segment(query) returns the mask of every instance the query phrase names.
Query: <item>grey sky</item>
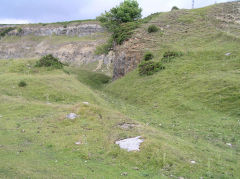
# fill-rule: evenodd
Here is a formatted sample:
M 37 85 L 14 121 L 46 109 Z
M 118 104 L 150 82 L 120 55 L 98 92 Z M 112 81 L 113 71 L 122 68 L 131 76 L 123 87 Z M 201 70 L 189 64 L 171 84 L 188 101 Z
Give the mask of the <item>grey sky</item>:
M 117 5 L 124 0 L 1 0 L 0 11 L 0 24 L 23 23 L 53 22 L 62 21 L 76 20 L 83 19 L 93 19 L 100 14 L 106 10 L 108 10 Z M 169 11 L 174 4 L 180 8 L 191 8 L 192 0 L 138 0 L 139 4 L 143 9 L 143 15 L 146 16 L 152 13 L 157 12 Z M 211 4 L 230 1 L 228 0 L 195 0 L 195 7 L 201 7 L 206 6 Z

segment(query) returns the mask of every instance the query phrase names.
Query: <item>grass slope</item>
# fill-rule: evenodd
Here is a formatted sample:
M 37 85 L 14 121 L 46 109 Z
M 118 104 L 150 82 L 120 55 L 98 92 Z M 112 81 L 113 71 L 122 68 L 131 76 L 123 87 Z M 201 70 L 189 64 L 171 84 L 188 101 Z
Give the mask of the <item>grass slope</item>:
M 164 32 L 144 35 L 142 41 L 147 49 L 154 52 L 155 60 L 159 62 L 165 50 L 174 50 L 184 52 L 183 56 L 174 59 L 170 62 L 165 64 L 166 69 L 151 76 L 140 77 L 136 70 L 128 74 L 120 80 L 107 84 L 109 77 L 101 74 L 75 68 L 67 67 L 62 70 L 50 70 L 46 68 L 34 68 L 35 60 L 0 60 L 0 178 L 122 178 L 121 174 L 127 172 L 126 178 L 201 178 L 239 178 L 240 174 L 240 131 L 239 112 L 240 94 L 240 83 L 239 79 L 240 69 L 239 38 L 233 35 L 218 31 L 209 21 L 201 21 L 209 8 L 192 11 L 182 11 L 159 14 L 149 23 L 142 26 L 137 32 L 143 32 L 151 24 L 173 23 Z M 140 152 L 126 152 L 113 143 L 117 140 L 141 135 L 144 140 Z M 124 123 L 132 123 L 137 126 L 129 130 L 118 127 Z M 66 115 L 72 112 L 78 114 L 78 118 L 74 120 L 66 119 Z M 26 87 L 21 88 L 17 85 L 22 79 L 27 83 Z M 81 145 L 75 145 L 76 141 L 81 141 Z M 84 100 L 90 103 L 90 105 L 83 104 Z M 190 162 L 196 160 L 196 165 Z M 227 52 L 232 54 L 226 57 Z M 173 18 L 173 13 L 178 18 Z M 231 147 L 226 145 L 231 142 Z
M 134 121 L 115 110 L 111 106 L 95 89 L 102 88 L 105 82 L 104 77 L 102 74 L 88 72 L 88 78 L 82 74 L 86 73 L 75 69 L 55 70 L 50 70 L 46 68 L 34 68 L 35 60 L 1 60 L 0 89 L 0 119 L 1 123 L 0 134 L 0 155 L 1 159 L 0 166 L 0 178 L 83 178 L 87 177 L 96 178 L 120 178 L 122 172 L 127 172 L 129 178 L 143 178 L 148 176 L 154 178 L 164 177 L 169 174 L 168 168 L 163 176 L 162 167 L 169 168 L 174 163 L 180 160 L 181 156 L 188 164 L 190 159 L 189 157 L 181 151 L 182 144 L 173 150 L 174 142 L 179 139 L 171 139 L 172 137 L 142 123 Z M 141 147 L 143 152 L 135 152 L 129 153 L 121 149 L 114 144 L 116 140 L 128 137 L 133 137 L 141 135 L 145 140 L 144 144 Z M 138 126 L 130 130 L 121 129 L 119 125 L 124 123 L 133 123 Z M 66 119 L 66 115 L 74 111 L 79 117 L 75 120 Z M 26 87 L 21 88 L 17 85 L 22 79 L 27 83 Z M 91 105 L 83 105 L 83 101 L 88 101 Z M 82 145 L 75 145 L 76 141 L 81 141 Z M 137 167 L 140 170 L 133 170 Z M 91 85 L 89 87 L 83 84 Z M 95 86 L 99 83 L 99 87 Z M 92 83 L 98 81 L 98 83 Z
M 201 21 L 199 20 L 206 17 L 209 7 L 186 13 L 182 11 L 176 14 L 175 12 L 162 14 L 150 23 L 165 25 L 171 23 L 170 27 L 161 33 L 149 34 L 141 41 L 152 39 L 152 42 L 145 42 L 148 51 L 153 51 L 155 56 L 155 61 L 161 61 L 162 56 L 165 51 L 179 51 L 185 54 L 181 57 L 176 58 L 168 63 L 164 63 L 166 69 L 151 76 L 147 76 L 143 77 L 139 75 L 137 69 L 131 72 L 124 77 L 110 84 L 105 88 L 105 92 L 112 95 L 112 102 L 114 106 L 137 121 L 146 123 L 155 128 L 179 139 L 189 142 L 188 146 L 200 151 L 194 154 L 196 158 L 198 169 L 189 175 L 185 173 L 184 176 L 188 178 L 198 178 L 202 176 L 208 178 L 239 178 L 240 144 L 240 107 L 239 109 L 240 101 L 240 55 L 239 51 L 240 45 L 238 37 L 226 33 L 218 30 L 208 20 Z M 175 15 L 175 21 L 181 21 L 173 26 L 172 16 Z M 191 155 L 193 151 L 185 148 L 184 151 Z M 138 30 L 141 34 L 149 24 Z M 227 143 L 231 143 L 233 147 L 228 147 Z M 227 57 L 225 53 L 232 53 Z M 173 167 L 173 170 L 179 170 Z

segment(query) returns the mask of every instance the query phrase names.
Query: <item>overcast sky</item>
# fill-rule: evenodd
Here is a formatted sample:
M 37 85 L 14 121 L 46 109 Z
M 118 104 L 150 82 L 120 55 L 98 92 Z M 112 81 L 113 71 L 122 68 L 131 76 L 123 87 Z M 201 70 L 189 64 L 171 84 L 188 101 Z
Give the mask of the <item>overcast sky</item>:
M 74 20 L 91 19 L 95 18 L 103 12 L 119 4 L 122 0 L 0 0 L 0 24 L 25 23 L 51 22 L 66 21 Z M 192 0 L 138 0 L 139 4 L 143 9 L 143 15 L 146 16 L 152 13 L 157 12 L 169 11 L 172 7 L 176 5 L 180 8 L 185 8 L 189 9 L 192 5 Z M 229 1 L 230 0 L 195 0 L 195 8 L 206 6 L 211 4 Z

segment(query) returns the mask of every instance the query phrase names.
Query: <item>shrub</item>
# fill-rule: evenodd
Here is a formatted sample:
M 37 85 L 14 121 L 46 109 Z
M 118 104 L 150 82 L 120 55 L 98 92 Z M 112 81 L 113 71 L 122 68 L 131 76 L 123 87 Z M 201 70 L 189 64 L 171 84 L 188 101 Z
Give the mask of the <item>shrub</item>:
M 17 27 L 17 32 L 20 33 L 24 32 L 23 31 L 23 29 L 19 27 L 18 29 Z
M 155 25 L 150 25 L 148 28 L 148 32 L 150 33 L 157 32 L 159 30 L 157 26 Z
M 146 61 L 148 61 L 154 58 L 154 56 L 151 52 L 147 52 L 146 54 L 145 52 L 144 59 Z
M 50 54 L 45 56 L 44 56 L 38 61 L 37 62 L 35 66 L 38 67 L 51 67 L 59 69 L 63 68 L 64 65 L 62 65 L 64 64 L 60 62 L 59 59 L 54 57 L 54 56 Z
M 67 28 L 67 27 L 66 23 L 64 26 L 63 24 L 63 28 Z
M 1 28 L 0 31 L 0 37 L 3 37 L 13 30 L 15 30 L 15 27 L 8 27 L 4 28 Z
M 23 87 L 27 86 L 27 83 L 24 81 L 20 81 L 18 84 L 19 87 Z
M 176 6 L 173 6 L 171 10 L 171 11 L 178 10 L 180 9 Z
M 184 54 L 182 52 L 168 51 L 163 54 L 162 62 L 169 62 L 174 58 L 182 56 Z
M 142 75 L 151 75 L 161 70 L 165 69 L 165 67 L 161 64 L 163 63 L 151 61 L 142 61 L 139 65 L 139 74 Z

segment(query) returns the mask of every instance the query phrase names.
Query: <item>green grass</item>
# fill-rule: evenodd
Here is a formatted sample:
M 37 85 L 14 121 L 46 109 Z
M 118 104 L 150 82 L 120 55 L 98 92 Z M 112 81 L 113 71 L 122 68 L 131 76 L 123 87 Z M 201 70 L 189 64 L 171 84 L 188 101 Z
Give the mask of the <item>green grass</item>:
M 202 33 L 192 33 L 192 35 L 178 40 L 172 40 L 178 38 L 177 34 L 171 38 L 172 42 L 163 46 L 154 46 L 154 51 L 155 61 L 161 61 L 162 55 L 169 50 L 174 50 L 184 52 L 184 55 L 173 59 L 168 63 L 164 63 L 165 69 L 151 76 L 140 76 L 137 69 L 107 86 L 105 90 L 113 99 L 113 106 L 136 120 L 150 125 L 161 131 L 191 143 L 188 147 L 191 146 L 200 152 L 196 154 L 196 160 L 200 161 L 198 171 L 189 175 L 184 176 L 188 178 L 198 178 L 202 176 L 208 178 L 239 178 L 240 144 L 239 120 L 240 114 L 240 82 L 239 78 L 240 70 L 240 55 L 239 50 L 240 46 L 237 39 L 215 31 L 208 31 L 209 35 Z M 159 38 L 159 41 L 167 41 L 164 36 Z M 186 149 L 187 154 L 193 152 L 193 150 Z M 233 147 L 228 147 L 225 143 L 231 143 Z M 229 57 L 224 54 L 228 52 L 232 53 Z M 203 164 L 210 165 L 204 169 Z M 202 166 L 203 174 L 199 175 Z M 181 168 L 179 173 L 183 172 Z M 230 156 L 226 156 L 227 152 Z
M 86 71 L 81 72 L 75 69 L 65 69 L 70 71 L 70 74 L 60 70 L 50 70 L 46 68 L 37 68 L 33 66 L 36 60 L 1 60 L 0 89 L 0 112 L 1 118 L 0 137 L 1 141 L 0 154 L 1 159 L 0 166 L 0 178 L 44 178 L 48 177 L 55 178 L 67 178 L 71 177 L 76 178 L 86 177 L 97 178 L 102 177 L 115 178 L 121 177 L 121 173 L 128 172 L 129 177 L 140 178 L 146 175 L 156 177 L 162 174 L 156 173 L 155 163 L 149 164 L 147 158 L 151 154 L 155 155 L 157 146 L 151 137 L 154 133 L 155 129 L 149 128 L 144 137 L 146 140 L 145 147 L 147 152 L 141 153 L 129 153 L 119 149 L 120 148 L 113 143 L 118 139 L 140 135 L 143 133 L 139 132 L 147 129 L 141 124 L 135 129 L 125 131 L 117 126 L 125 122 L 135 122 L 112 108 L 97 92 L 91 90 L 97 88 L 95 81 L 100 88 L 108 77 L 101 74 L 95 74 L 88 72 L 86 77 Z M 79 117 L 75 120 L 68 120 L 65 116 L 71 112 L 76 112 Z M 17 87 L 20 80 L 24 80 L 28 85 L 23 88 Z M 79 140 L 84 144 L 78 146 L 74 144 Z M 89 107 L 83 104 L 84 101 L 90 102 Z M 141 170 L 132 170 L 137 166 Z M 162 156 L 154 162 L 161 161 Z M 153 143 L 155 146 L 149 148 Z M 152 165 L 152 169 L 147 167 Z M 89 87 L 83 84 L 91 85 Z
M 1 39 L 1 42 L 6 43 L 8 43 L 21 42 L 22 40 L 27 41 L 37 42 L 39 43 L 43 41 L 46 43 L 53 45 L 62 44 L 72 42 L 72 43 L 77 42 L 84 42 L 95 41 L 101 39 L 107 38 L 108 34 L 106 33 L 95 33 L 97 34 L 86 36 L 81 37 L 75 36 L 58 36 L 54 35 L 49 37 L 47 36 L 32 36 L 32 35 L 20 37 L 21 36 L 6 36 Z
M 240 64 L 239 39 L 231 34 L 218 31 L 211 26 L 207 26 L 205 21 L 200 24 L 194 21 L 188 24 L 188 19 L 194 18 L 198 15 L 203 18 L 206 9 L 200 9 L 176 18 L 174 22 L 178 22 L 179 18 L 189 25 L 187 34 L 179 30 L 179 26 L 171 26 L 162 33 L 146 34 L 146 38 L 152 38 L 156 40 L 150 43 L 145 42 L 148 48 L 141 50 L 154 52 L 154 61 L 159 62 L 166 51 L 182 52 L 184 54 L 164 63 L 165 69 L 150 76 L 140 76 L 136 69 L 117 81 L 110 82 L 109 77 L 101 73 L 92 72 L 92 66 L 85 69 L 80 68 L 66 67 L 62 70 L 34 67 L 36 60 L 32 59 L 6 60 L 0 60 L 0 174 L 0 178 L 171 178 L 201 178 L 240 178 L 240 162 L 240 121 L 240 90 Z M 143 137 L 144 141 L 139 152 L 129 152 L 122 150 L 115 144 L 115 140 L 139 136 Z M 153 22 L 169 23 L 169 13 L 161 13 L 137 31 L 144 31 Z M 130 130 L 124 130 L 118 126 L 123 123 L 133 123 L 138 126 Z M 66 115 L 73 112 L 79 116 L 74 120 L 66 120 Z M 19 81 L 24 81 L 28 84 L 24 88 L 18 87 Z M 82 145 L 75 145 L 76 141 L 81 141 Z M 179 16 L 186 11 L 178 10 Z M 120 176 L 124 172 L 128 172 L 127 176 Z M 197 164 L 191 164 L 191 160 L 195 160 Z M 89 101 L 90 105 L 82 104 Z M 225 56 L 229 51 L 231 56 Z M 231 143 L 232 147 L 225 144 Z

